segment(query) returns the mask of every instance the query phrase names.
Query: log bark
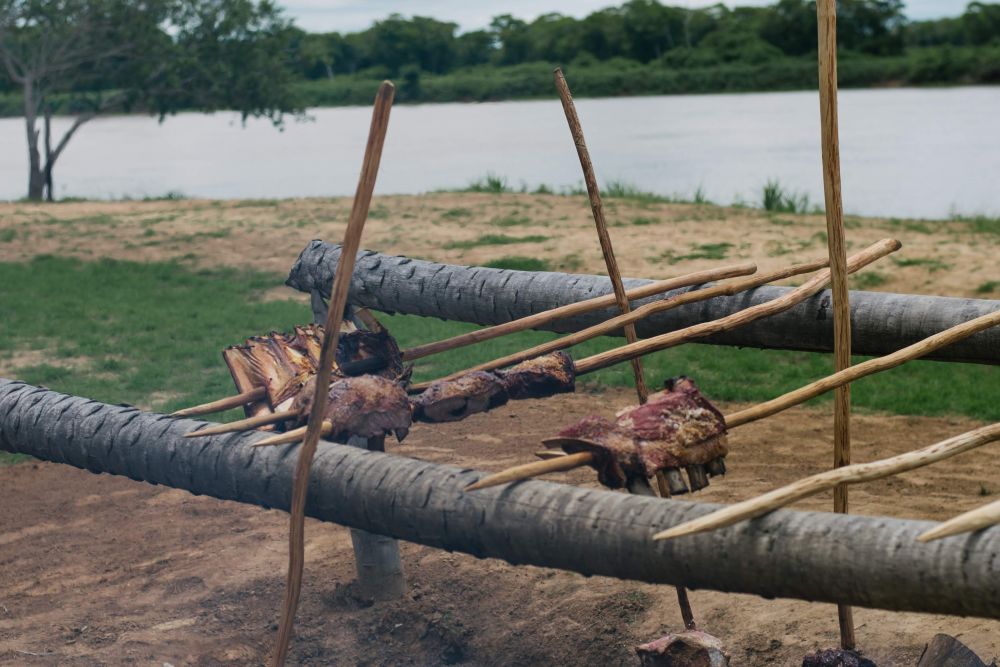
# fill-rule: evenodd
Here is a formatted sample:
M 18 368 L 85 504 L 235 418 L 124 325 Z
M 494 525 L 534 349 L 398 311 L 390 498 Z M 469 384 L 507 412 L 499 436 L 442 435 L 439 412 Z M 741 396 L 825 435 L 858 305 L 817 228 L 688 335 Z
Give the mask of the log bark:
M 396 312 L 490 325 L 501 323 L 588 298 L 612 293 L 607 277 L 549 272 L 529 272 L 450 265 L 363 251 L 358 254 L 349 300 L 352 304 L 386 312 Z M 852 352 L 863 355 L 883 355 L 978 316 L 1000 310 L 1000 300 L 989 300 L 851 291 Z M 784 313 L 717 335 L 701 339 L 700 343 L 814 351 L 833 351 L 833 333 L 830 291 L 825 291 Z M 744 293 L 688 305 L 652 316 L 636 324 L 639 337 L 649 337 L 722 317 L 781 296 L 792 288 L 764 286 Z M 340 253 L 340 246 L 314 240 L 304 248 L 291 271 L 286 284 L 301 291 L 326 296 Z M 928 359 L 1000 364 L 1000 328 L 993 328 L 933 353 Z M 560 332 L 578 331 L 618 315 L 614 307 L 555 322 L 545 329 Z M 631 289 L 651 281 L 626 278 L 624 287 Z M 694 287 L 665 294 L 671 296 L 698 288 Z M 314 305 L 322 312 L 321 299 L 314 298 Z M 635 307 L 651 302 L 652 298 L 635 302 Z
M 719 505 L 648 498 L 536 481 L 469 494 L 461 490 L 481 475 L 473 471 L 326 443 L 316 455 L 306 512 L 315 518 L 439 548 L 507 561 L 648 582 L 888 609 L 1000 618 L 1000 527 L 923 545 L 915 539 L 931 522 L 782 510 L 750 522 L 708 534 L 653 544 L 651 534 L 716 509 Z M 296 448 L 252 448 L 259 433 L 231 434 L 192 440 L 182 435 L 204 424 L 68 396 L 20 382 L 0 379 L 0 448 L 101 473 L 111 473 L 215 497 L 287 510 Z

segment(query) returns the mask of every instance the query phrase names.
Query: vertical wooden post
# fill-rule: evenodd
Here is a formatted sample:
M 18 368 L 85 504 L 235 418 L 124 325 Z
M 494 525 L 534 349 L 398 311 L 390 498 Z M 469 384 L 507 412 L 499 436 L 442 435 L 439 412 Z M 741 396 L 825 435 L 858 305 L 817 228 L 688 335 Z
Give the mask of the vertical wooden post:
M 406 584 L 400 555 L 399 542 L 393 538 L 356 529 L 351 529 L 351 536 L 354 550 L 359 588 L 362 596 L 378 601 L 387 601 L 401 598 L 406 593 Z M 375 451 L 384 451 L 384 437 L 367 439 L 352 437 L 347 444 Z
M 828 243 L 832 281 L 835 369 L 839 371 L 851 366 L 850 310 L 847 283 L 845 235 L 843 221 L 839 144 L 837 88 L 836 0 L 817 0 L 819 86 L 821 119 L 821 137 L 824 189 Z M 850 464 L 851 458 L 850 427 L 850 384 L 836 389 L 834 409 L 834 468 Z M 846 605 L 837 605 L 842 648 L 855 649 L 855 639 L 852 608 Z M 842 485 L 834 490 L 834 512 L 848 513 L 848 488 Z

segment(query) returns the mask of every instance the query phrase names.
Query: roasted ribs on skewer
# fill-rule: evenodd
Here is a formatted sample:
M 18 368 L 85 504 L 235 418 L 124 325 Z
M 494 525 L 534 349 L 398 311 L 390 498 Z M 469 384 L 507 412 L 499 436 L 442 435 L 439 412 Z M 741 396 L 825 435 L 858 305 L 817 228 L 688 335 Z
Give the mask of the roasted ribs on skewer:
M 613 420 L 600 416 L 589 416 L 564 429 L 555 437 L 544 440 L 546 445 L 560 447 L 569 454 L 588 450 L 594 455 L 592 465 L 597 471 L 600 482 L 611 488 L 622 488 L 634 477 L 650 478 L 658 471 L 665 471 L 672 494 L 686 493 L 688 489 L 679 471 L 686 470 L 692 492 L 708 486 L 708 477 L 725 473 L 724 457 L 727 453 L 725 420 L 721 412 L 704 397 L 691 379 L 682 376 L 667 381 L 665 390 L 651 395 L 647 403 L 621 410 Z

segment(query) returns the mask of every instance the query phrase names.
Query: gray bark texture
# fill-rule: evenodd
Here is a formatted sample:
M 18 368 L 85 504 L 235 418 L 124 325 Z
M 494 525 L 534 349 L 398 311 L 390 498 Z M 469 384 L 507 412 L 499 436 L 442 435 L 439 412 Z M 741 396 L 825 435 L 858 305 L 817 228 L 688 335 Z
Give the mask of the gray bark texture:
M 644 497 L 535 481 L 469 493 L 462 492 L 480 473 L 362 449 L 322 443 L 313 466 L 307 513 L 319 519 L 438 548 L 507 561 L 641 581 L 878 608 L 1000 618 L 1000 527 L 922 545 L 914 538 L 930 526 L 930 522 L 783 510 L 727 529 L 654 544 L 652 533 L 711 511 L 717 505 Z M 251 448 L 263 433 L 230 434 L 193 440 L 181 436 L 206 422 L 145 413 L 134 408 L 107 405 L 0 378 L 0 448 L 101 473 L 110 473 L 210 496 L 281 509 L 288 508 L 295 460 L 295 447 Z
M 350 292 L 350 303 L 381 311 L 427 316 L 486 325 L 502 323 L 559 306 L 610 293 L 612 285 L 607 277 L 549 272 L 530 272 L 450 265 L 364 251 L 359 252 Z M 1000 300 L 987 300 L 854 291 L 850 293 L 852 317 L 852 348 L 855 354 L 881 356 L 980 315 L 1000 310 Z M 830 291 L 825 291 L 781 314 L 766 318 L 723 334 L 699 339 L 703 343 L 779 349 L 827 351 L 833 350 L 833 326 Z M 663 312 L 636 323 L 640 337 L 648 337 L 721 317 L 784 295 L 791 288 L 767 286 L 729 297 L 721 297 Z M 285 284 L 309 294 L 327 296 L 340 253 L 340 246 L 312 240 L 300 254 Z M 926 358 L 1000 365 L 1000 327 L 995 327 L 931 354 Z M 614 307 L 553 323 L 549 330 L 561 332 L 576 331 L 618 315 Z M 627 278 L 624 285 L 629 289 L 651 281 Z M 637 307 L 653 299 L 636 301 Z

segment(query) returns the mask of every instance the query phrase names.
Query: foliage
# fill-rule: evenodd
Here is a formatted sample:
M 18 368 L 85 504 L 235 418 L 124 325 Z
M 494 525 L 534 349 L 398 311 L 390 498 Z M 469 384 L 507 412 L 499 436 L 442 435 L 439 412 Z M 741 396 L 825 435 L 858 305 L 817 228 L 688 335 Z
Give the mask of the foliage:
M 52 197 L 52 168 L 65 146 L 80 126 L 101 113 L 142 110 L 164 117 L 181 109 L 211 110 L 222 108 L 239 110 L 245 116 L 266 117 L 279 124 L 284 113 L 295 109 L 290 69 L 285 65 L 290 26 L 269 0 L 0 0 L 0 57 L 9 87 L 20 89 L 29 142 L 29 199 L 40 199 L 44 187 Z M 76 120 L 61 138 L 51 136 L 49 118 L 55 114 L 74 115 Z M 39 147 L 38 119 L 44 119 L 44 142 Z

